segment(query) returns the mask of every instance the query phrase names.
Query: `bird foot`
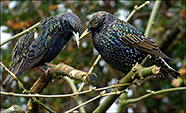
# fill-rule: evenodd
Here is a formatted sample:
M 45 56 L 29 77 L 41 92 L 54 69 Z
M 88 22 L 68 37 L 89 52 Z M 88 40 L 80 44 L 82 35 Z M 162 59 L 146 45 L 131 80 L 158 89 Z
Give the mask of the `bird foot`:
M 52 68 L 50 66 L 45 72 L 47 75 L 48 71 Z
M 39 70 L 43 72 L 41 76 L 41 78 L 44 74 L 47 75 L 48 71 L 52 68 L 50 67 L 46 70 L 42 69 L 41 67 L 37 67 Z
M 113 85 L 118 85 L 121 80 L 125 77 L 125 75 L 119 80 L 117 80 L 117 82 Z M 119 91 L 117 87 L 115 87 L 116 91 L 118 92 Z
M 50 63 L 45 62 L 47 63 L 45 63 L 43 64 L 50 66 L 48 67 L 52 67 L 54 65 Z
M 116 80 L 118 81 L 113 85 L 118 85 L 120 80 Z M 119 91 L 117 87 L 115 87 L 116 91 L 118 92 Z

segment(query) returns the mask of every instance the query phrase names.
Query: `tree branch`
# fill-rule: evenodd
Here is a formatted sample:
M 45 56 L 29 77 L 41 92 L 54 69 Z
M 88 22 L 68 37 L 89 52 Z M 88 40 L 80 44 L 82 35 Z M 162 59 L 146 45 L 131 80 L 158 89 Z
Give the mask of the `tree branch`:
M 65 63 L 61 63 L 57 65 L 53 65 L 48 72 L 47 75 L 44 75 L 39 78 L 30 89 L 30 93 L 34 94 L 37 93 L 41 94 L 44 89 L 45 88 L 49 85 L 52 80 L 53 79 L 60 75 L 65 76 L 67 76 L 74 79 L 83 81 L 83 82 L 91 84 L 95 83 L 97 79 L 97 75 L 93 73 L 89 74 L 85 72 L 78 70 L 70 66 L 63 64 Z M 30 101 L 27 104 L 28 111 L 29 110 L 34 109 L 38 109 L 36 108 L 32 108 L 34 107 L 33 104 L 32 100 L 28 100 Z M 80 102 L 80 98 L 79 97 L 77 102 Z M 76 87 L 72 87 L 73 89 Z
M 150 16 L 146 30 L 144 34 L 146 35 L 144 36 L 149 36 L 150 32 L 151 29 L 153 24 L 154 24 L 154 20 L 158 9 L 161 2 L 161 0 L 156 0 L 156 1 L 153 8 L 152 12 Z
M 180 87 L 178 88 L 173 88 L 167 89 L 156 91 L 149 91 L 151 92 L 147 94 L 137 98 L 133 99 L 124 100 L 120 100 L 119 105 L 120 103 L 123 107 L 124 106 L 128 104 L 137 102 L 147 98 L 153 95 L 155 95 L 165 93 L 174 92 L 172 91 L 186 90 L 186 87 Z
M 0 60 L 0 64 L 5 70 L 6 71 L 10 74 L 17 83 L 19 88 L 19 89 L 23 91 L 22 93 L 29 93 L 28 90 L 25 89 L 23 85 L 14 74 L 15 73 L 12 73 Z
M 68 94 L 54 95 L 49 95 L 35 94 L 21 94 L 10 92 L 6 92 L 0 91 L 1 96 L 2 95 L 5 95 L 19 97 L 29 97 L 27 98 L 32 97 L 47 98 L 63 98 L 70 97 L 83 94 L 89 93 L 95 91 L 99 91 L 106 90 L 112 88 L 124 86 L 132 85 L 134 83 L 127 83 L 123 84 L 119 84 L 106 87 L 98 88 L 94 87 L 91 89 L 85 91 L 73 93 L 72 94 Z
M 146 5 L 148 5 L 150 2 L 151 1 L 147 1 L 145 2 L 141 5 L 139 7 L 136 5 L 135 5 L 133 10 L 130 14 L 125 21 L 126 22 L 133 16 L 136 11 L 140 9 Z
M 154 65 L 155 66 L 148 67 L 146 68 L 142 67 L 143 66 L 137 63 L 135 65 L 127 75 L 121 80 L 120 80 L 119 84 L 130 83 L 131 83 L 137 78 L 141 78 L 141 79 L 145 78 L 150 75 L 155 75 L 159 73 L 160 69 L 160 68 Z M 111 95 L 106 98 L 101 105 L 98 106 L 96 110 L 94 110 L 94 113 L 99 112 L 106 112 L 106 111 L 113 103 L 120 95 L 120 94 L 118 95 Z M 118 87 L 116 88 L 120 91 L 125 89 L 129 87 L 130 86 L 124 86 L 122 87 Z M 144 64 L 147 60 L 148 62 L 149 54 L 143 61 Z M 116 92 L 116 89 L 112 89 L 111 92 Z M 140 73 L 142 72 L 146 71 L 145 70 L 149 72 L 147 73 Z M 137 75 L 139 76 L 136 76 Z
M 32 97 L 32 102 L 33 104 L 31 105 L 39 107 L 37 106 L 39 105 L 43 107 L 51 113 L 57 113 L 51 109 L 47 106 L 45 105 L 40 101 L 35 98 Z M 31 113 L 35 112 L 35 109 L 30 109 L 26 112 L 31 112 Z M 33 110 L 34 110 L 34 111 L 33 112 Z
M 15 73 L 13 73 L 1 62 L 0 61 L 1 66 L 10 74 L 17 83 L 19 87 L 23 92 L 21 93 L 29 95 L 28 94 L 31 92 L 27 90 L 26 90 L 23 85 L 14 74 Z M 49 109 L 49 111 L 53 111 L 51 110 L 46 106 L 41 102 L 34 97 L 31 97 L 31 99 L 37 101 L 37 104 L 39 101 L 40 105 L 41 105 L 47 109 L 48 110 Z M 2 92 L 1 91 L 1 93 L 2 93 Z M 32 105 L 32 104 L 31 103 L 31 105 Z M 36 106 L 36 105 L 35 104 L 35 106 Z M 31 110 L 31 109 L 30 108 L 30 110 Z
M 40 26 L 40 22 L 37 23 L 29 28 L 17 34 L 6 40 L 0 44 L 0 47 L 8 42 L 12 40 L 25 34 L 30 32 L 31 30 Z
M 154 22 L 155 16 L 159 7 L 160 3 L 162 2 L 160 1 L 156 1 L 153 8 L 152 12 L 149 19 L 145 33 L 146 36 L 149 36 L 152 26 Z M 119 104 L 117 111 L 117 113 L 122 112 L 123 106 L 124 105 Z M 125 102 L 127 98 L 126 95 L 127 94 L 122 94 L 121 97 L 125 97 L 126 98 L 120 98 L 119 102 L 124 101 L 125 99 Z M 143 62 L 141 62 L 141 65 L 144 65 L 146 60 L 143 60 Z M 152 56 L 148 56 L 149 58 Z M 147 72 L 149 71 L 144 71 Z
M 91 73 L 94 68 L 100 59 L 101 57 L 101 55 L 98 55 L 98 56 L 89 70 L 88 73 Z M 82 83 L 78 90 L 80 92 L 85 84 L 86 83 Z
M 107 93 L 106 92 L 105 90 L 103 91 L 97 96 L 79 105 L 65 112 L 66 113 L 72 112 L 80 107 L 85 105 L 101 97 L 112 95 L 118 95 L 122 93 L 124 91 L 120 91 Z
M 67 76 L 73 79 L 79 80 L 86 83 L 87 84 L 95 84 L 97 80 L 97 75 L 93 73 L 89 73 L 82 71 L 76 69 L 63 63 L 60 63 L 60 64 L 52 66 L 48 73 L 48 76 L 53 75 L 54 77 L 60 75 Z
M 74 80 L 72 80 L 68 77 L 63 77 L 69 84 L 73 92 L 73 93 L 77 93 L 78 92 L 76 87 L 73 81 Z M 74 97 L 78 105 L 82 104 L 83 103 L 79 95 L 77 95 Z M 85 113 L 86 112 L 84 108 L 85 107 L 80 107 L 80 112 Z

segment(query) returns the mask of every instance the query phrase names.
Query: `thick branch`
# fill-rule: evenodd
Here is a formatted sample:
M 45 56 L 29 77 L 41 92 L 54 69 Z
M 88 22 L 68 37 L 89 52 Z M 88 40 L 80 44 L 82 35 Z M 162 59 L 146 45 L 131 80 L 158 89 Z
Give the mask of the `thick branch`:
M 97 75 L 93 73 L 90 73 L 90 74 L 86 72 L 78 70 L 70 66 L 63 64 L 65 63 L 60 63 L 60 64 L 52 66 L 48 73 L 48 76 L 53 75 L 54 77 L 60 75 L 67 76 L 73 79 L 79 80 L 88 84 L 95 84 L 97 79 Z
M 57 65 L 53 65 L 48 72 L 47 75 L 44 75 L 39 78 L 34 84 L 31 88 L 30 91 L 30 93 L 34 94 L 37 93 L 41 94 L 45 87 L 46 88 L 52 80 L 53 79 L 58 76 L 60 76 L 58 75 L 67 76 L 74 79 L 80 80 L 86 83 L 91 84 L 95 83 L 97 79 L 97 75 L 93 73 L 89 74 L 85 72 L 78 70 L 70 66 L 63 64 L 65 63 L 61 63 Z M 31 98 L 27 104 L 27 106 L 28 110 L 35 109 L 33 105 Z
M 120 84 L 128 83 L 132 83 L 135 79 L 136 78 L 140 77 L 141 78 L 145 78 L 149 75 L 156 75 L 159 71 L 160 70 L 157 66 L 153 66 L 145 68 L 140 65 L 141 64 L 136 63 L 136 64 L 131 70 L 119 83 Z M 99 112 L 106 112 L 106 111 L 113 103 L 120 95 L 120 94 L 118 95 L 111 95 L 106 98 L 103 103 L 99 106 L 98 107 L 94 112 L 94 113 Z M 123 90 L 127 88 L 128 88 L 128 86 L 124 86 L 122 87 L 117 87 L 118 90 Z M 116 89 L 112 89 L 111 92 L 116 92 Z M 145 70 L 149 72 L 147 74 L 145 71 Z M 145 72 L 146 73 L 141 73 L 141 72 Z M 137 75 L 139 76 L 136 76 Z

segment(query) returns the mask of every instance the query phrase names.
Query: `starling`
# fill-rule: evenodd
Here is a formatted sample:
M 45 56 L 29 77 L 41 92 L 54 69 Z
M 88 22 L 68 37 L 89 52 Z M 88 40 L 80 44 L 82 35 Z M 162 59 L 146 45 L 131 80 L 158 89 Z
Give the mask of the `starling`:
M 149 54 L 152 56 L 151 60 L 146 63 L 145 66 L 149 66 L 156 65 L 160 67 L 161 67 L 161 73 L 164 75 L 171 75 L 175 78 L 177 78 L 181 74 L 175 70 L 168 65 L 164 60 L 165 59 L 173 60 L 163 53 L 155 43 L 155 42 L 143 34 L 134 27 L 128 23 L 121 20 L 115 17 L 111 14 L 107 12 L 103 11 L 99 11 L 93 15 L 89 21 L 87 29 L 84 31 L 80 37 L 80 39 L 84 37 L 88 34 L 90 33 L 92 34 L 92 38 L 93 44 L 95 48 L 106 62 L 113 68 L 120 71 L 125 74 L 126 74 L 132 69 L 132 65 L 136 63 L 141 63 L 144 58 Z
M 81 23 L 80 19 L 75 14 L 69 13 L 65 13 L 65 14 L 54 16 L 49 17 L 40 21 L 40 26 L 38 32 L 38 36 L 35 36 L 34 31 L 34 30 L 30 31 L 29 33 L 22 36 L 16 44 L 14 48 L 12 53 L 12 57 L 10 67 L 11 72 L 12 72 L 17 76 L 21 74 L 25 71 L 30 68 L 37 67 L 49 62 L 55 58 L 59 53 L 61 50 L 71 38 L 74 35 L 76 39 L 78 45 L 79 45 L 79 41 L 77 39 L 79 38 L 79 34 Z M 3 84 L 11 82 L 10 78 L 12 78 L 9 74 Z

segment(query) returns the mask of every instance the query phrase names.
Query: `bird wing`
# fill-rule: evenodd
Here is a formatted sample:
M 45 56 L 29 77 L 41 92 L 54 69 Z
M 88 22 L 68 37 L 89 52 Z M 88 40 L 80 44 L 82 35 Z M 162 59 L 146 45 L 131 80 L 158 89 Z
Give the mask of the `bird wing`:
M 18 67 L 18 72 L 17 70 L 16 74 L 19 75 L 23 72 L 30 68 L 31 68 L 39 62 L 44 57 L 46 52 L 47 52 L 48 48 L 49 48 L 53 45 L 55 40 L 56 40 L 57 34 L 56 35 L 56 30 L 59 29 L 59 21 L 58 21 L 56 16 L 52 17 L 50 17 L 45 19 L 40 22 L 41 23 L 40 28 L 38 32 L 38 36 L 30 45 L 27 53 L 25 58 L 23 59 Z
M 34 30 L 32 30 L 27 34 L 23 35 L 18 41 L 14 47 L 12 54 L 12 58 L 11 63 L 9 67 L 11 71 L 15 74 L 17 70 L 19 70 L 20 65 L 22 62 L 22 58 L 23 60 L 26 56 L 28 52 L 29 47 L 34 40 L 35 40 L 34 37 Z
M 20 37 L 19 41 L 18 41 L 14 47 L 12 54 L 11 64 L 10 64 L 9 68 L 11 71 L 12 72 L 16 75 L 16 74 L 20 69 L 20 67 L 26 56 L 26 55 L 28 52 L 29 47 L 31 43 L 35 40 L 34 37 L 34 32 L 32 29 L 30 32 Z M 13 80 L 11 76 L 12 75 L 8 75 L 4 82 L 3 83 L 3 84 L 10 83 L 11 83 L 12 79 Z
M 166 59 L 173 60 L 170 58 L 162 52 L 156 44 L 156 43 L 146 36 L 139 31 L 134 27 L 128 23 L 127 23 L 123 21 L 118 21 L 120 22 L 116 22 L 110 27 L 113 28 L 113 32 L 117 38 L 121 43 L 125 45 L 129 45 L 136 48 L 146 52 L 153 55 L 162 57 Z

